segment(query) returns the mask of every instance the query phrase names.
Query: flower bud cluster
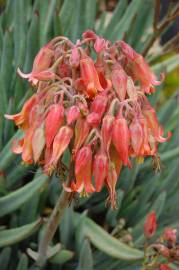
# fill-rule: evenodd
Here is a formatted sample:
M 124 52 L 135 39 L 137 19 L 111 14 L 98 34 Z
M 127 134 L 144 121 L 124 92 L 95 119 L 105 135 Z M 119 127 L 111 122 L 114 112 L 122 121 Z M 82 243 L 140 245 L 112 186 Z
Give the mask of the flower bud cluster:
M 142 56 L 137 53 L 127 44 L 123 41 L 119 41 L 113 44 L 89 30 L 84 33 L 82 39 L 73 44 L 68 38 L 59 36 L 53 39 L 41 49 L 35 58 L 31 73 L 25 74 L 18 69 L 20 76 L 27 79 L 35 87 L 36 91 L 30 99 L 26 101 L 20 113 L 13 115 L 6 115 L 6 118 L 13 120 L 18 127 L 24 131 L 24 135 L 22 139 L 14 143 L 13 148 L 14 152 L 22 155 L 23 161 L 28 164 L 35 163 L 43 167 L 45 173 L 51 175 L 54 171 L 58 171 L 63 154 L 68 148 L 71 154 L 71 160 L 74 164 L 74 176 L 69 186 L 63 186 L 70 192 L 81 192 L 86 193 L 99 192 L 105 184 L 109 192 L 108 201 L 115 207 L 116 201 L 115 186 L 122 166 L 132 167 L 131 159 L 141 160 L 146 156 L 157 156 L 158 142 L 165 142 L 170 136 L 163 138 L 163 130 L 158 121 L 155 110 L 149 102 L 146 95 L 154 92 L 154 87 L 160 83 Z M 94 176 L 94 183 L 91 181 Z
M 145 220 L 144 225 L 144 234 L 146 238 L 147 241 L 145 245 L 145 261 L 146 265 L 151 266 L 152 265 L 154 270 L 155 269 L 165 270 L 169 270 L 171 269 L 168 265 L 168 263 L 174 262 L 174 263 L 179 261 L 179 246 L 177 246 L 177 230 L 170 227 L 165 228 L 159 238 L 153 243 L 149 243 L 148 240 L 149 240 L 156 234 L 157 224 L 156 214 L 154 210 L 152 212 L 148 214 Z M 151 249 L 153 252 L 155 253 L 151 253 Z M 153 256 L 150 255 L 153 254 Z

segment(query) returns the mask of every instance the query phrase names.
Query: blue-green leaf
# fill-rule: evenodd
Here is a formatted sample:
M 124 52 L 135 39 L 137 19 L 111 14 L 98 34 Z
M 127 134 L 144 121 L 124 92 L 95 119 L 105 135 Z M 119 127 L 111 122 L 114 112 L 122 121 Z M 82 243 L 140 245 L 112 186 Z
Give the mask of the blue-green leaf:
M 27 238 L 35 232 L 39 227 L 42 223 L 42 221 L 43 220 L 39 219 L 38 220 L 30 224 L 25 225 L 14 229 L 1 230 L 0 233 L 0 247 L 8 246 L 19 242 Z
M 106 254 L 112 257 L 128 261 L 139 260 L 143 258 L 143 252 L 136 249 L 132 248 L 121 242 L 112 236 L 98 225 L 90 219 L 84 216 L 83 219 L 83 227 L 81 233 L 83 233 L 91 242 L 95 247 L 102 251 Z M 75 219 L 79 219 L 79 215 L 75 215 Z
M 5 196 L 0 198 L 0 216 L 3 216 L 12 212 L 20 207 L 37 193 L 42 191 L 42 190 L 47 183 L 49 178 L 47 176 L 43 175 L 36 177 L 35 178 L 35 179 L 29 183 L 15 191 L 14 191 L 9 194 Z

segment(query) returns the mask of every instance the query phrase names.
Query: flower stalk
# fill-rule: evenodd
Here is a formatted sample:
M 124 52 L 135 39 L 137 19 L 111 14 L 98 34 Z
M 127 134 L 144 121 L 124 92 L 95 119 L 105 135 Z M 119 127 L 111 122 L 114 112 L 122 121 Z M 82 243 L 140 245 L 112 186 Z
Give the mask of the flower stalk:
M 47 260 L 47 254 L 48 248 L 53 237 L 61 221 L 65 210 L 68 206 L 70 202 L 71 194 L 64 189 L 63 189 L 60 195 L 52 212 L 47 224 L 43 235 L 40 241 L 38 251 L 38 257 L 36 263 L 37 266 L 41 268 L 42 267 L 44 266 Z M 72 174 L 72 171 L 73 165 L 71 164 L 69 172 L 68 179 L 67 184 Z

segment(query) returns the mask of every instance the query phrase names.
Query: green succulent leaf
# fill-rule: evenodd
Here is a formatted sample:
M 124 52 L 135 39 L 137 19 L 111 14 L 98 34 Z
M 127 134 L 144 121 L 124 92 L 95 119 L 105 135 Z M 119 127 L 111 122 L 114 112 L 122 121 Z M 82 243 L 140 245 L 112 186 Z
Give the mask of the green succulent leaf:
M 40 175 L 40 176 L 34 178 L 34 180 L 22 187 L 17 190 L 12 192 L 9 194 L 5 196 L 0 198 L 0 216 L 3 216 L 10 213 L 15 210 L 22 206 L 22 205 L 30 199 L 37 193 L 38 193 L 43 190 L 44 186 L 48 183 L 48 177 L 44 175 Z
M 77 269 L 78 270 L 93 270 L 93 257 L 92 252 L 89 241 L 88 239 L 84 239 L 83 245 L 81 247 L 79 262 Z
M 56 264 L 59 265 L 63 264 L 67 262 L 73 258 L 74 254 L 73 252 L 68 250 L 62 249 L 49 259 L 49 260 L 52 264 Z
M 28 259 L 27 255 L 23 254 L 21 254 L 17 267 L 17 270 L 27 270 L 28 268 Z
M 2 270 L 8 270 L 8 268 L 10 261 L 12 251 L 10 247 L 5 247 L 7 248 L 4 248 L 0 254 L 0 265 Z
M 3 171 L 9 166 L 10 166 L 11 162 L 13 162 L 16 158 L 17 157 L 11 150 L 12 144 L 14 140 L 17 140 L 21 138 L 22 136 L 22 131 L 20 130 L 18 130 L 9 141 L 4 147 L 0 154 L 0 170 Z
M 102 251 L 106 254 L 115 258 L 130 261 L 143 259 L 143 252 L 139 250 L 130 247 L 115 238 L 108 233 L 98 225 L 90 219 L 84 216 L 83 217 L 83 226 L 81 230 L 81 233 L 90 240 L 91 243 L 97 248 Z M 76 214 L 74 218 L 79 219 L 79 215 Z
M 52 33 L 52 23 L 55 9 L 57 1 L 58 0 L 51 0 L 48 5 L 46 2 L 44 5 L 40 5 L 40 45 L 42 46 L 50 39 L 48 38 L 52 38 L 53 37 L 49 34 Z
M 140 6 L 143 1 L 139 0 L 133 0 L 125 10 L 125 11 L 118 23 L 116 24 L 114 28 L 111 32 L 110 38 L 112 41 L 116 40 L 120 39 L 119 40 L 123 38 L 123 36 L 129 29 L 133 19 L 136 14 L 137 13 Z
M 39 219 L 38 220 L 30 224 L 25 225 L 20 227 L 11 229 L 3 230 L 0 231 L 0 247 L 8 246 L 19 242 L 27 238 L 35 232 L 39 228 L 42 223 L 42 221 L 43 220 Z

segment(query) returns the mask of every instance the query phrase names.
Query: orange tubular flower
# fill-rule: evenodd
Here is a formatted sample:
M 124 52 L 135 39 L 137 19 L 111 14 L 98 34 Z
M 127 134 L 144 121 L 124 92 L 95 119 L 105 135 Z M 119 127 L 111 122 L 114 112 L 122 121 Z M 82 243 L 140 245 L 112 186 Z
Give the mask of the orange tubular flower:
M 51 174 L 51 170 L 56 166 L 61 156 L 68 146 L 70 142 L 73 135 L 73 131 L 70 127 L 66 126 L 62 126 L 57 134 L 54 139 L 53 145 L 53 149 L 51 158 L 49 164 L 45 165 L 47 166 L 47 171 L 50 175 Z
M 130 125 L 129 128 L 130 132 L 131 144 L 134 152 L 136 156 L 139 156 L 140 155 L 140 151 L 143 143 L 144 137 L 143 130 L 141 125 L 138 119 L 134 119 Z
M 95 190 L 91 182 L 92 170 L 92 154 L 91 147 L 89 146 L 83 146 L 78 152 L 76 156 L 75 163 L 75 169 L 76 183 L 72 183 L 75 188 L 77 192 L 81 192 L 84 187 L 85 192 L 88 193 L 94 192 Z
M 90 57 L 87 57 L 80 60 L 80 67 L 81 77 L 83 81 L 83 83 L 85 87 L 85 93 L 89 98 L 93 98 L 97 93 L 103 91 L 103 89 L 101 85 L 100 84 L 99 78 L 93 61 Z
M 9 119 L 14 121 L 16 125 L 23 129 L 27 129 L 29 126 L 29 119 L 30 113 L 32 109 L 35 105 L 37 101 L 37 97 L 35 93 L 30 99 L 26 101 L 20 113 L 13 115 L 11 115 L 5 114 L 6 119 Z
M 45 120 L 45 129 L 46 145 L 48 148 L 52 146 L 51 145 L 57 132 L 63 123 L 64 115 L 64 107 L 60 104 L 54 104 L 56 105 L 52 105 L 49 109 L 49 111 Z M 52 124 L 53 122 L 53 126 Z
M 129 160 L 129 150 L 128 152 L 130 140 L 130 135 L 126 119 L 124 118 L 116 118 L 114 122 L 112 134 L 112 140 L 115 147 L 124 165 L 129 165 L 127 166 L 131 167 L 131 164 Z
M 114 119 L 114 116 L 110 115 L 106 115 L 103 119 L 101 131 L 102 137 L 103 146 L 106 152 L 110 151 L 109 150 L 110 145 L 112 137 L 112 131 Z
M 155 74 L 152 72 L 149 66 L 145 61 L 142 55 L 141 55 L 136 52 L 127 44 L 123 41 L 121 41 L 120 44 L 123 52 L 129 62 L 129 67 L 133 77 L 136 81 L 136 79 L 140 81 L 141 82 L 141 86 L 143 91 L 148 94 L 153 93 L 155 90 L 154 86 L 161 84 L 162 81 L 164 77 L 162 74 L 162 79 L 161 81 L 157 81 Z
M 93 173 L 95 181 L 96 191 L 99 192 L 100 192 L 103 186 L 103 185 L 108 173 L 108 159 L 106 155 L 103 151 L 98 151 L 100 152 L 96 154 L 94 158 L 93 169 Z
M 24 78 L 28 79 L 30 83 L 31 81 L 35 86 L 38 82 L 38 80 L 48 80 L 52 78 L 53 77 L 54 79 L 54 73 L 50 71 L 47 71 L 47 70 L 50 66 L 52 62 L 54 54 L 53 50 L 47 47 L 49 46 L 44 46 L 39 52 L 35 58 L 32 70 L 32 72 L 28 74 L 25 74 L 18 69 L 18 72 L 21 77 Z
M 169 132 L 167 138 L 162 137 L 163 135 L 163 130 L 161 126 L 159 124 L 155 110 L 149 105 L 149 103 L 148 102 L 148 106 L 142 110 L 143 114 L 145 117 L 147 124 L 147 125 L 151 132 L 154 137 L 155 137 L 156 141 L 160 142 L 164 142 L 168 140 L 171 136 L 171 132 Z
M 101 191 L 102 187 L 106 186 L 109 192 L 107 202 L 111 203 L 112 208 L 116 208 L 116 196 L 115 189 L 122 167 L 127 165 L 130 169 L 132 165 L 129 159 L 143 160 L 146 155 L 155 158 L 158 154 L 158 144 L 168 141 L 170 134 L 165 139 L 163 136 L 163 129 L 160 125 L 155 110 L 148 101 L 146 94 L 154 92 L 154 86 L 160 83 L 142 56 L 137 53 L 127 44 L 123 41 L 113 43 L 97 35 L 93 31 L 87 30 L 83 35 L 82 40 L 78 40 L 74 45 L 67 37 L 56 37 L 41 49 L 35 58 L 31 73 L 25 74 L 18 70 L 21 77 L 25 78 L 34 85 L 36 93 L 26 101 L 20 113 L 13 115 L 4 115 L 8 119 L 13 120 L 18 127 L 23 130 L 23 137 L 18 141 L 13 142 L 13 153 L 21 154 L 23 162 L 28 164 L 35 163 L 42 167 L 44 173 L 50 175 L 56 172 L 60 175 L 63 165 L 62 159 L 67 149 L 70 154 L 70 165 L 69 184 L 63 183 L 64 188 L 69 192 L 76 192 L 84 194 Z M 155 233 L 156 225 L 155 213 L 151 213 L 147 218 L 144 227 L 144 234 L 149 238 Z M 167 230 L 164 236 L 165 241 L 175 243 L 175 232 Z M 94 187 L 92 182 L 94 176 Z

